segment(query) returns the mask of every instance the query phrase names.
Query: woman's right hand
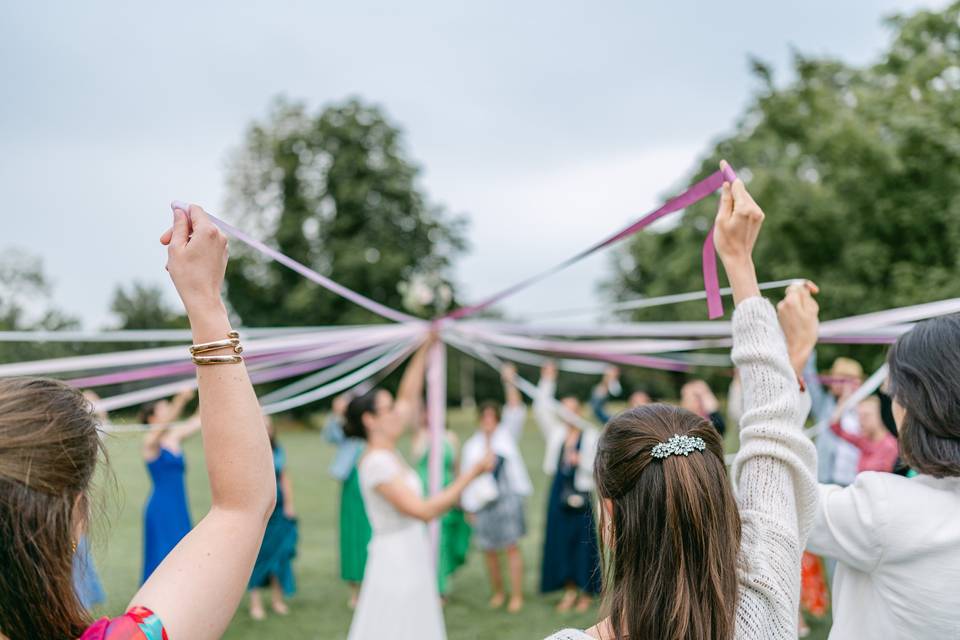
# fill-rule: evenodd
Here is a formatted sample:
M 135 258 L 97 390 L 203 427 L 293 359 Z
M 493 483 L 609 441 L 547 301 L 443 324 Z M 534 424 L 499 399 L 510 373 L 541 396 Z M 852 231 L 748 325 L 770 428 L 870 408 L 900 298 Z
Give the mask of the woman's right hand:
M 166 267 L 184 304 L 188 315 L 208 308 L 222 308 L 221 289 L 228 257 L 227 238 L 213 222 L 202 208 L 196 205 L 189 205 L 189 214 L 180 208 L 174 208 L 174 224 L 161 237 L 161 243 L 168 247 L 168 259 Z
M 817 285 L 809 281 L 790 285 L 787 289 L 785 298 L 777 306 L 779 321 L 784 334 L 790 359 L 798 377 L 802 377 L 803 370 L 810 355 L 818 340 L 819 316 L 819 307 L 812 295 L 819 292 Z
M 732 184 L 725 182 L 722 187 L 720 203 L 714 226 L 714 240 L 717 251 L 722 261 L 733 291 L 735 303 L 759 294 L 752 254 L 757 239 L 764 219 L 764 213 L 747 191 L 742 181 L 738 178 Z M 726 163 L 722 161 L 721 166 L 725 167 Z
M 485 473 L 493 472 L 496 464 L 496 457 L 492 450 L 488 448 L 483 459 L 476 463 L 470 472 L 470 476 L 474 479 Z

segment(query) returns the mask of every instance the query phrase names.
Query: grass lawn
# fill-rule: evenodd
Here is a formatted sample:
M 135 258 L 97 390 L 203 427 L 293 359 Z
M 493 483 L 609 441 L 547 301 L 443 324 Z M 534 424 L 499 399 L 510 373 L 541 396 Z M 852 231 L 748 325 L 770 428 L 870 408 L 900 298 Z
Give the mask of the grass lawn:
M 338 579 L 337 536 L 338 485 L 326 472 L 334 451 L 322 440 L 318 432 L 290 427 L 281 431 L 280 440 L 285 447 L 294 484 L 300 527 L 300 545 L 295 567 L 299 591 L 289 602 L 291 614 L 283 618 L 272 614 L 265 622 L 253 622 L 243 603 L 225 637 L 230 640 L 260 640 L 264 638 L 303 639 L 345 639 L 352 614 L 346 605 L 349 591 Z M 562 627 L 586 627 L 595 622 L 596 610 L 586 615 L 558 615 L 552 610 L 559 594 L 544 596 L 536 595 L 548 484 L 540 468 L 544 446 L 532 419 L 527 425 L 521 445 L 536 491 L 527 504 L 529 533 L 522 545 L 526 566 L 527 607 L 518 615 L 487 609 L 488 585 L 481 556 L 473 551 L 466 565 L 453 577 L 450 601 L 444 612 L 450 640 L 495 639 L 538 640 Z M 103 514 L 95 521 L 92 536 L 96 563 L 109 599 L 97 614 L 114 615 L 122 611 L 137 588 L 142 564 L 142 510 L 149 488 L 149 480 L 139 453 L 139 435 L 119 434 L 110 438 L 109 449 L 117 487 L 103 481 Z M 209 493 L 199 438 L 187 444 L 188 489 L 194 522 L 209 508 Z M 473 414 L 454 410 L 449 413 L 450 426 L 464 439 L 473 431 Z M 809 637 L 816 639 L 827 637 L 823 625 Z

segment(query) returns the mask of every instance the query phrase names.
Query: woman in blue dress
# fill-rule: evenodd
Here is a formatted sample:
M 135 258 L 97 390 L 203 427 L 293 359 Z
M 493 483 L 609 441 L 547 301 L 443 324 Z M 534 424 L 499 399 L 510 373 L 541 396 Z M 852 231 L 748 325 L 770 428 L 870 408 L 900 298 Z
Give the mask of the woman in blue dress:
M 277 488 L 276 506 L 268 521 L 259 553 L 249 581 L 251 618 L 262 621 L 266 615 L 259 589 L 269 587 L 271 592 L 271 608 L 276 614 L 285 615 L 290 612 L 284 601 L 284 596 L 294 595 L 296 588 L 295 578 L 292 567 L 292 561 L 295 556 L 298 539 L 298 530 L 294 506 L 292 481 L 286 470 L 286 458 L 284 449 L 278 444 L 272 421 L 268 415 L 263 418 L 269 435 L 273 454 Z
M 170 401 L 163 400 L 147 404 L 141 410 L 141 422 L 151 425 L 142 444 L 142 454 L 152 482 L 152 491 L 146 502 L 144 513 L 144 557 L 141 583 L 145 582 L 167 555 L 192 528 L 185 484 L 185 465 L 182 442 L 200 430 L 199 416 L 194 416 L 185 423 L 173 424 L 180 416 L 185 406 L 194 397 L 194 389 L 188 389 L 181 392 Z

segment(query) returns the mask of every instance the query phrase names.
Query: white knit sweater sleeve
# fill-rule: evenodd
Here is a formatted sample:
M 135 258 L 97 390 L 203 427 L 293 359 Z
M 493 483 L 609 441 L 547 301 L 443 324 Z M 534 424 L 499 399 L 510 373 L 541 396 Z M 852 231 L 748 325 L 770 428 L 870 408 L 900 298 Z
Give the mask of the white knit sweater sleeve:
M 743 389 L 743 413 L 740 423 L 740 448 L 732 468 L 735 492 L 742 520 L 742 536 L 738 565 L 739 592 L 736 615 L 736 639 L 764 639 L 797 638 L 801 556 L 816 510 L 817 495 L 815 446 L 802 432 L 810 398 L 800 392 L 798 381 L 790 363 L 784 338 L 773 307 L 764 298 L 754 297 L 741 302 L 733 317 L 733 360 L 741 374 Z

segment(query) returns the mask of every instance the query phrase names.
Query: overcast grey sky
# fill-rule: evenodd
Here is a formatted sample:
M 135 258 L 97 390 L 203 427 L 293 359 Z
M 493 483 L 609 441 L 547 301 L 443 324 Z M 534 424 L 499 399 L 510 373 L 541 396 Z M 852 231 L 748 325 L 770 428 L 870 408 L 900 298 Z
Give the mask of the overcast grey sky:
M 423 185 L 433 200 L 469 216 L 472 251 L 460 264 L 456 276 L 466 299 L 477 299 L 574 252 L 646 210 L 683 181 L 712 140 L 731 129 L 756 85 L 747 72 L 749 54 L 772 62 L 782 78 L 788 70 L 791 48 L 864 64 L 889 41 L 881 16 L 922 6 L 943 6 L 943 1 L 886 0 L 779 2 L 507 2 L 463 3 L 414 1 L 402 3 L 338 2 L 50 2 L 25 0 L 0 4 L 0 189 L 4 203 L 0 249 L 17 245 L 42 256 L 59 304 L 95 329 L 109 322 L 108 304 L 114 285 L 137 279 L 163 284 L 172 301 L 174 294 L 163 270 L 164 254 L 155 239 L 168 221 L 170 199 L 190 200 L 222 214 L 225 160 L 251 119 L 264 115 L 271 98 L 280 92 L 316 107 L 354 94 L 380 104 L 405 131 L 408 150 L 424 168 Z M 515 297 L 505 308 L 512 313 L 592 304 L 608 263 L 600 255 Z

